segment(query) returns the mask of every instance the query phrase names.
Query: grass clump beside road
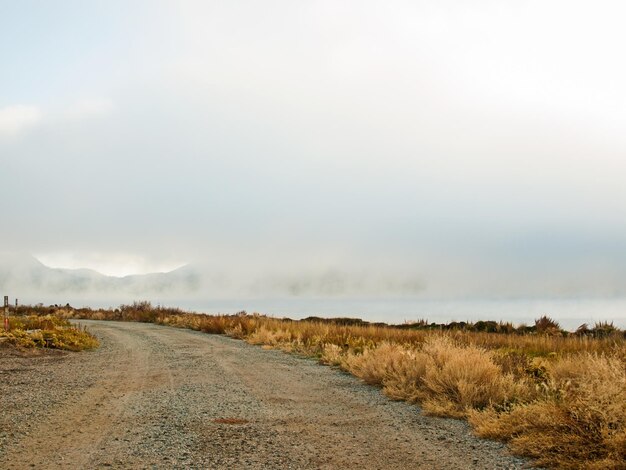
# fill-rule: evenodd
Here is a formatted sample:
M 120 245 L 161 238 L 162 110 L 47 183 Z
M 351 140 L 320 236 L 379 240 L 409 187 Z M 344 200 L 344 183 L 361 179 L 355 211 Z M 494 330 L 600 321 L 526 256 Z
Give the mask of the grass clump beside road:
M 482 410 L 469 410 L 469 420 L 478 434 L 483 437 L 507 440 L 513 451 L 532 457 L 540 465 L 574 469 L 580 468 L 597 469 L 626 469 L 626 374 L 623 356 L 585 355 L 577 357 L 566 357 L 548 364 L 545 379 L 537 383 L 535 389 L 530 388 L 531 395 L 516 406 L 501 412 L 494 405 Z
M 29 348 L 36 347 L 76 351 L 97 348 L 99 344 L 98 340 L 85 329 L 79 326 L 72 325 L 68 320 L 52 314 L 43 315 L 13 316 L 9 317 L 9 331 L 0 330 L 0 338 L 5 338 L 5 341 L 18 347 Z
M 315 357 L 324 363 L 339 367 L 370 383 L 381 387 L 390 398 L 419 404 L 425 413 L 468 420 L 478 435 L 507 442 L 515 453 L 534 458 L 538 465 L 555 468 L 626 469 L 626 334 L 609 323 L 599 323 L 592 327 L 583 324 L 574 334 L 561 330 L 557 322 L 547 317 L 539 318 L 534 325 L 516 327 L 507 323 L 485 322 L 438 325 L 421 322 L 409 325 L 390 326 L 353 319 L 311 319 L 299 321 L 244 314 L 211 316 L 152 306 L 147 302 L 137 302 L 117 309 L 101 310 L 61 308 L 53 309 L 56 314 L 68 318 L 83 318 L 148 322 L 218 334 L 225 334 L 256 344 Z M 53 313 L 44 307 L 29 313 Z

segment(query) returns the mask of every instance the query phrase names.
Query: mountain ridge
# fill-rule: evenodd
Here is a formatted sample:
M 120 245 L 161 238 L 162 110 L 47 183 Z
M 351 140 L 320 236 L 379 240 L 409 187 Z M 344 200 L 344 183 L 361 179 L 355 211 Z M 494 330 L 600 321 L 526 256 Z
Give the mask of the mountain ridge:
M 128 275 L 123 277 L 109 276 L 92 269 L 84 268 L 71 269 L 65 268 L 55 268 L 47 266 L 30 254 L 21 253 L 9 254 L 3 252 L 0 256 L 0 290 L 25 291 L 36 294 L 65 293 L 96 293 L 103 294 L 112 293 L 145 294 L 192 293 L 198 288 L 199 278 L 193 270 L 184 270 L 180 268 L 167 272 L 160 272 Z

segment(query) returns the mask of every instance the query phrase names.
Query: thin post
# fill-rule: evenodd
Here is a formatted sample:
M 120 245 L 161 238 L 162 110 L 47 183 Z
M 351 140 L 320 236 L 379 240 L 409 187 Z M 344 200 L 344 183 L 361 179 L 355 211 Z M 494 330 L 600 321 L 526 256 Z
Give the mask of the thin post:
M 4 297 L 4 326 L 5 332 L 9 330 L 8 307 L 9 309 L 9 298 L 6 294 Z

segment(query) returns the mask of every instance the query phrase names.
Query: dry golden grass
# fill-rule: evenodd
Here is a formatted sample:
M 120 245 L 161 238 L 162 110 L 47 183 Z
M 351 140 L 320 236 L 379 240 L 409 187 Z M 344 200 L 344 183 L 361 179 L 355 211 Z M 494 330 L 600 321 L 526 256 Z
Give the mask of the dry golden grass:
M 492 353 L 476 346 L 465 346 L 457 344 L 448 337 L 433 337 L 428 339 L 418 348 L 389 343 L 383 343 L 360 354 L 348 353 L 341 365 L 347 370 L 368 383 L 382 386 L 385 393 L 394 399 L 420 403 L 425 411 L 431 414 L 459 418 L 465 417 L 469 410 L 478 409 L 494 406 L 500 409 L 527 396 L 528 384 L 516 382 L 512 374 L 505 374 L 492 358 Z
M 375 347 L 365 349 L 363 352 L 355 353 L 349 350 L 342 364 L 344 368 L 367 383 L 374 385 L 384 386 L 387 377 L 396 365 L 401 362 L 405 353 L 404 348 L 400 345 L 388 342 L 384 342 Z
M 465 346 L 456 344 L 445 338 L 435 338 L 424 345 L 423 351 L 427 358 L 425 375 L 423 381 L 428 394 L 423 403 L 424 409 L 432 413 L 445 416 L 464 417 L 470 409 L 482 409 L 489 406 L 503 407 L 525 397 L 524 384 L 516 383 L 511 374 L 505 374 L 494 361 L 491 352 L 472 345 Z
M 371 325 L 348 319 L 332 322 L 316 319 L 309 321 L 293 321 L 246 314 L 211 316 L 183 312 L 177 309 L 153 308 L 145 301 L 113 310 L 57 309 L 58 314 L 67 318 L 87 318 L 150 322 L 211 333 L 226 334 L 252 343 L 316 357 L 323 363 L 341 367 L 368 383 L 380 386 L 389 397 L 419 404 L 426 413 L 457 418 L 467 418 L 480 436 L 506 441 L 515 452 L 532 458 L 540 465 L 556 468 L 626 468 L 626 336 L 611 324 L 601 323 L 590 329 L 586 325 L 573 335 L 559 329 L 557 323 L 546 317 L 539 319 L 534 327 L 516 328 L 509 324 L 486 322 L 455 327 L 440 325 L 434 327 L 423 322 L 417 325 L 394 327 Z
M 492 409 L 471 412 L 469 419 L 479 435 L 508 441 L 514 451 L 534 458 L 541 465 L 563 468 L 626 468 L 626 365 L 621 358 L 602 355 L 584 354 L 554 361 L 548 365 L 546 381 L 542 382 L 538 396 L 532 401 L 503 412 Z

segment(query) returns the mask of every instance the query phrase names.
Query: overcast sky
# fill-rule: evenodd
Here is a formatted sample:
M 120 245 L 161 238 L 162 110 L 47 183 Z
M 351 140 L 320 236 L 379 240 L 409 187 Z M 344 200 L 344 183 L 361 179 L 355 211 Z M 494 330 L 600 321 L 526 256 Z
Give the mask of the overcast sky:
M 200 261 L 220 270 L 303 272 L 328 269 L 394 271 L 456 288 L 464 283 L 502 287 L 506 281 L 533 290 L 549 279 L 557 293 L 566 284 L 592 290 L 624 287 L 626 270 L 626 63 L 623 59 L 626 8 L 621 1 L 307 1 L 0 1 L 0 174 L 1 244 L 4 251 L 32 253 L 51 266 L 96 268 L 110 275 L 162 270 Z

